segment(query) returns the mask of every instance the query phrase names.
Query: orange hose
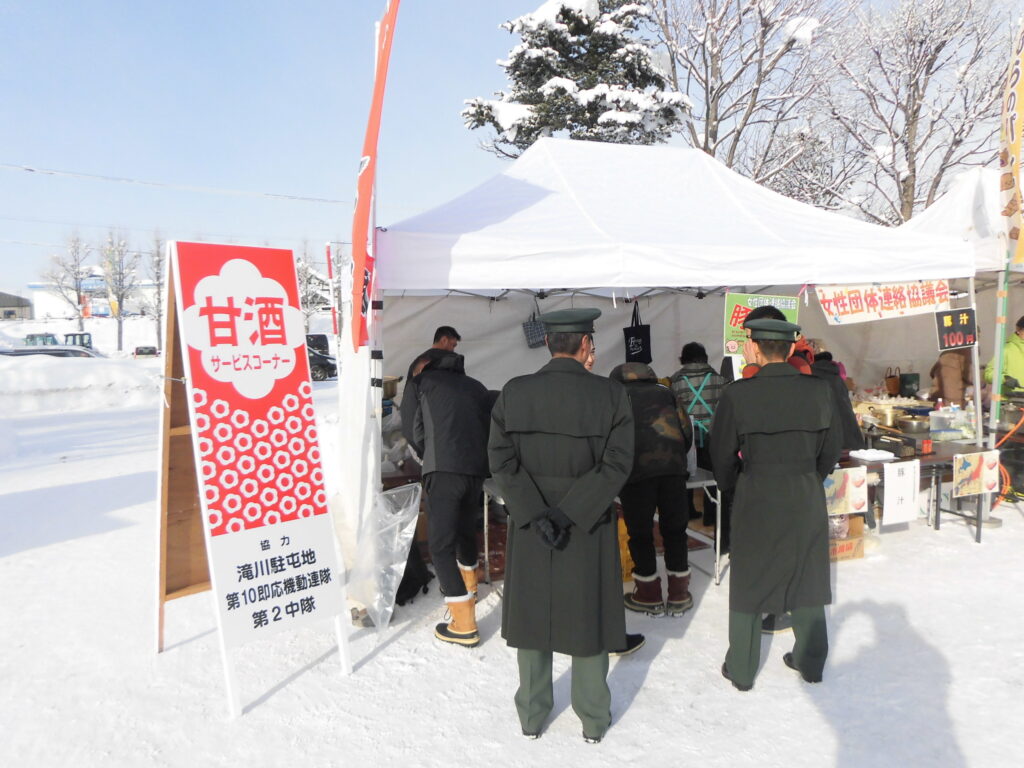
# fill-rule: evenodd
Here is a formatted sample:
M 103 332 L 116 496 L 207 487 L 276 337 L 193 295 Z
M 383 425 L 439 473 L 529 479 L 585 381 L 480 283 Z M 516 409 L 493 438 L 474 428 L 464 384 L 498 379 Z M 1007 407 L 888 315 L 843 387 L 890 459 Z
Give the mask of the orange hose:
M 1013 490 L 1011 480 L 1008 472 L 1000 461 L 1000 475 L 1003 482 L 1000 494 L 996 498 L 992 505 L 991 509 L 995 509 L 1002 502 L 1009 498 L 1008 494 Z M 995 448 L 997 449 L 1020 428 L 1024 423 L 1024 412 L 1022 412 L 1022 416 L 1014 426 L 996 443 Z

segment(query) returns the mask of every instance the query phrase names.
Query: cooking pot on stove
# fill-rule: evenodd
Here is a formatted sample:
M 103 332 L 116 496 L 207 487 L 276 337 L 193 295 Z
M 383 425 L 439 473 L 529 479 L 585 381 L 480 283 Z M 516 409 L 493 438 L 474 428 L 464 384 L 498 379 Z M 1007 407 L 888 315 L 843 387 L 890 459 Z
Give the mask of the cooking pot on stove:
M 903 416 L 896 419 L 897 428 L 904 432 L 913 434 L 922 433 L 926 433 L 930 431 L 930 419 L 925 417 L 917 416 Z
M 880 408 L 870 407 L 870 415 L 877 419 L 880 424 L 887 427 L 894 428 L 896 421 L 896 412 L 891 408 Z

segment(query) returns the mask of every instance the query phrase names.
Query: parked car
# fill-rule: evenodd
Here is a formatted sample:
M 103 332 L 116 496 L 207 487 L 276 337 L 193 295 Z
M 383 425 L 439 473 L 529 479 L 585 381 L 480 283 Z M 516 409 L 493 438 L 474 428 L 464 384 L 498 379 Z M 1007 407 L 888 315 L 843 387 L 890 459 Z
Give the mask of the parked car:
M 136 346 L 133 352 L 133 358 L 148 357 L 155 357 L 160 354 L 155 346 Z
M 24 340 L 24 344 L 28 346 L 57 345 L 59 344 L 58 340 L 53 333 L 33 333 L 25 336 Z
M 71 345 L 84 347 L 89 349 L 93 349 L 92 338 L 92 334 L 88 332 L 78 332 L 74 333 L 64 333 L 64 345 Z
M 323 381 L 327 379 L 337 377 L 337 367 L 335 359 L 316 350 L 307 347 L 311 378 L 315 381 Z
M 324 355 L 330 355 L 328 338 L 326 334 L 306 334 L 306 339 L 307 347 L 319 352 Z
M 57 357 L 79 357 L 102 358 L 106 356 L 97 351 L 78 346 L 68 345 L 48 345 L 42 346 L 22 347 L 0 350 L 0 354 L 10 356 L 47 355 Z

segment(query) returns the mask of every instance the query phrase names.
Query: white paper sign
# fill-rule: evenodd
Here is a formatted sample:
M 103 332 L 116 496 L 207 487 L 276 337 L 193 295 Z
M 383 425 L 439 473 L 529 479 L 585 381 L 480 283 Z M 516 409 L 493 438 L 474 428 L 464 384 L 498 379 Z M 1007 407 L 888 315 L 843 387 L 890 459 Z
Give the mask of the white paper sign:
M 916 460 L 884 464 L 883 469 L 884 496 L 883 519 L 885 525 L 910 522 L 918 518 L 919 511 L 920 461 Z
M 284 629 L 295 629 L 311 620 L 336 616 L 346 608 L 343 593 L 338 584 L 340 574 L 333 542 L 334 531 L 330 515 L 320 515 L 211 538 L 211 575 L 225 640 L 228 646 L 235 646 Z

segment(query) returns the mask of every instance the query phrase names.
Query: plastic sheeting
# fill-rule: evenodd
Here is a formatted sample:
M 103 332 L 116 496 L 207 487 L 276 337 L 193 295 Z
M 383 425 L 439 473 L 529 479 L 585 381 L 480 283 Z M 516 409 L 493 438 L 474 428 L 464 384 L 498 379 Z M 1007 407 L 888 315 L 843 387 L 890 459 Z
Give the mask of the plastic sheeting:
M 349 579 L 349 597 L 363 605 L 377 630 L 379 643 L 383 632 L 388 626 L 394 610 L 396 593 L 403 576 L 418 517 L 422 489 L 420 484 L 416 483 L 392 489 L 376 495 L 372 514 L 364 523 L 363 535 Z

